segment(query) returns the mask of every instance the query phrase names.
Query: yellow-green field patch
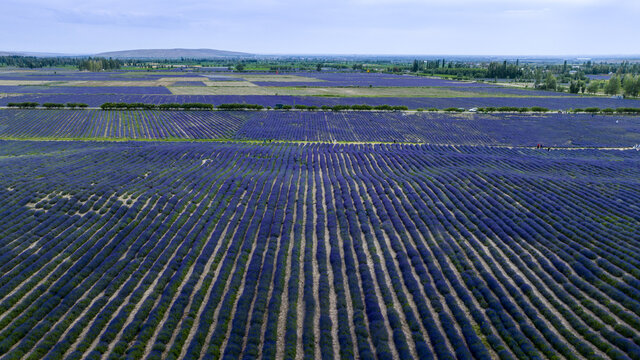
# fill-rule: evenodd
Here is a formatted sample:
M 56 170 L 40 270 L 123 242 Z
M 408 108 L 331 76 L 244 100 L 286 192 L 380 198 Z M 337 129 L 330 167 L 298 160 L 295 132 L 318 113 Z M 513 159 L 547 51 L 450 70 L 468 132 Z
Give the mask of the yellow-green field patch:
M 178 87 L 171 86 L 167 88 L 175 95 L 275 95 L 273 91 L 268 88 L 259 87 L 252 84 L 254 86 L 213 86 L 202 87 L 200 86 L 196 87 L 192 86 Z
M 259 86 L 248 81 L 212 81 L 204 80 L 206 81 L 202 81 L 209 87 L 256 87 Z
M 15 97 L 21 96 L 23 94 L 6 93 L 0 93 L 0 98 L 4 98 Z
M 31 85 L 45 85 L 55 83 L 54 81 L 34 80 L 0 80 L 0 86 L 10 86 Z
M 360 88 L 354 87 L 279 87 L 235 86 L 230 84 L 225 86 L 189 87 L 168 87 L 173 94 L 178 95 L 273 95 L 306 96 L 349 97 L 458 97 L 462 98 L 467 97 L 491 97 L 502 96 L 497 94 L 479 92 L 458 91 L 446 88 L 430 87 L 380 87 L 372 88 L 364 87 Z M 523 97 L 521 96 L 505 95 L 509 97 Z
M 123 87 L 156 86 L 164 86 L 163 83 L 156 81 L 150 81 L 77 81 L 57 82 L 49 85 L 56 86 L 78 86 L 101 87 Z M 167 84 L 171 84 L 168 81 Z
M 160 78 L 156 81 L 164 83 L 172 83 L 178 81 L 205 81 L 209 79 L 205 77 L 190 77 L 184 76 L 186 77 L 166 77 Z

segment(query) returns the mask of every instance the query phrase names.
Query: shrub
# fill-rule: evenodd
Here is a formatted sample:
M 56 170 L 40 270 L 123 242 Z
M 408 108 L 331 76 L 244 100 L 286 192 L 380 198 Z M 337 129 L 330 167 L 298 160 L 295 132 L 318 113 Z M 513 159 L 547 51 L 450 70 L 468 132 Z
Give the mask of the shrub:
M 65 106 L 64 104 L 58 103 L 45 103 L 41 105 L 44 106 L 42 107 L 49 109 L 57 109 L 64 108 Z
M 39 104 L 35 102 L 22 102 L 20 103 L 9 103 L 8 102 L 7 107 L 15 107 L 23 109 L 26 108 L 34 108 L 38 106 Z
M 547 108 L 542 107 L 538 106 L 533 106 L 535 107 L 531 107 L 531 111 L 536 112 L 549 112 L 549 109 Z

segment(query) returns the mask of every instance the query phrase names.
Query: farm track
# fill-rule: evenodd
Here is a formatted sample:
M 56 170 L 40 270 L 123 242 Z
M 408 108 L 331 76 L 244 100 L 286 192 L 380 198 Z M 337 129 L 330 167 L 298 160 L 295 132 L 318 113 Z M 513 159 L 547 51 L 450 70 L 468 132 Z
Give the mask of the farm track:
M 10 215 L 0 219 L 0 358 L 129 358 L 133 359 L 232 358 L 296 359 L 315 358 L 502 358 L 640 358 L 640 252 L 639 157 L 624 147 L 600 145 L 541 150 L 516 144 L 488 143 L 441 145 L 355 139 L 338 143 L 342 132 L 358 133 L 358 121 L 343 127 L 321 125 L 330 140 L 309 136 L 304 139 L 195 141 L 193 129 L 207 129 L 208 122 L 191 113 L 175 128 L 170 119 L 147 120 L 148 113 L 129 118 L 113 113 L 106 128 L 117 136 L 135 136 L 135 141 L 120 142 L 0 140 L 0 212 Z M 76 113 L 60 133 L 83 127 L 95 131 Z M 179 136 L 178 140 L 150 142 L 144 136 Z M 482 132 L 457 132 L 476 142 Z M 227 125 L 215 125 L 208 136 Z M 238 115 L 239 122 L 254 121 Z

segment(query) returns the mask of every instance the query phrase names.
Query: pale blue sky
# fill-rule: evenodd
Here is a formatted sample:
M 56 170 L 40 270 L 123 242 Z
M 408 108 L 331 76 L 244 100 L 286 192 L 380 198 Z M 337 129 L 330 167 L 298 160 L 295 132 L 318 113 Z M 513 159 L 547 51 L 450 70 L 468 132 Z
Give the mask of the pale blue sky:
M 0 51 L 26 51 L 84 53 L 143 48 L 208 48 L 266 54 L 480 54 L 495 55 L 640 54 L 640 0 L 480 0 L 341 0 L 312 1 L 270 0 L 203 1 L 198 0 L 0 0 Z

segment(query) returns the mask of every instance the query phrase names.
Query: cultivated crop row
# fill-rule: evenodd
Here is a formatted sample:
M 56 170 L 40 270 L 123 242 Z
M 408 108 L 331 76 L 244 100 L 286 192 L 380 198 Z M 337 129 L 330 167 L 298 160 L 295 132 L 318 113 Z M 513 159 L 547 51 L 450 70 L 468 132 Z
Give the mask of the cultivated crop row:
M 640 359 L 640 243 L 636 234 L 640 223 L 639 162 L 635 151 L 562 150 L 551 152 L 476 146 L 284 144 L 256 145 L 233 143 L 89 143 L 0 141 L 0 355 L 7 359 L 152 358 L 355 358 L 520 359 L 539 358 Z
M 234 111 L 141 111 L 63 110 L 48 111 L 42 110 L 2 110 L 0 114 L 0 137 L 11 138 L 57 138 L 210 139 L 232 138 L 242 140 L 266 140 L 317 142 L 364 142 L 417 143 L 467 145 L 553 146 L 572 147 L 631 147 L 640 142 L 640 117 L 617 115 L 563 114 L 464 114 L 385 112 L 265 111 L 248 112 Z
M 24 110 L 8 110 L 0 112 L 0 136 L 15 138 L 124 138 L 137 139 L 166 139 L 171 138 L 194 139 L 215 139 L 228 137 L 234 134 L 242 124 L 246 115 L 242 113 L 195 112 L 189 111 L 174 112 L 170 111 L 137 111 L 59 110 L 52 111 Z
M 104 93 L 106 94 L 16 94 L 16 96 L 0 97 L 0 106 L 4 106 L 10 102 L 64 103 L 71 102 L 87 103 L 90 107 L 97 107 L 106 102 L 145 103 L 149 104 L 184 103 L 206 103 L 210 104 L 235 103 L 257 104 L 266 107 L 274 107 L 278 104 L 289 105 L 323 106 L 367 104 L 373 106 L 385 105 L 398 106 L 406 106 L 411 109 L 426 108 L 463 108 L 468 109 L 482 107 L 530 107 L 538 106 L 553 110 L 565 110 L 594 107 L 603 108 L 617 108 L 621 107 L 640 108 L 640 100 L 634 99 L 615 99 L 597 96 L 557 96 L 555 92 L 553 97 L 544 92 L 532 91 L 527 91 L 531 96 L 524 94 L 508 94 L 498 93 L 494 96 L 480 97 L 338 97 L 312 96 L 258 95 L 171 95 Z M 495 93 L 494 88 L 480 88 L 476 90 L 486 90 Z

